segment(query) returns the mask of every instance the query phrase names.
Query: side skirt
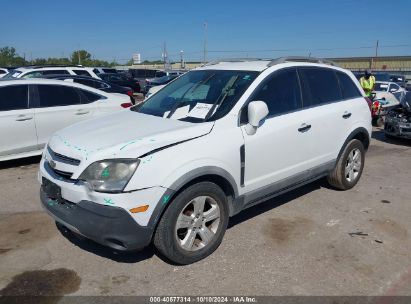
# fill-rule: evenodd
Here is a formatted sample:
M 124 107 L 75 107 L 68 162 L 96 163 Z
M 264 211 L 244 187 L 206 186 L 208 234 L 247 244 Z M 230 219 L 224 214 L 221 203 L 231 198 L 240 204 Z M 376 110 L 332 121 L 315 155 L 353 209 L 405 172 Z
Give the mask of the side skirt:
M 272 198 L 293 190 L 307 184 L 326 176 L 334 169 L 336 162 L 335 160 L 303 172 L 284 179 L 269 185 L 244 194 L 236 198 L 233 202 L 233 216 L 243 210 L 268 200 Z

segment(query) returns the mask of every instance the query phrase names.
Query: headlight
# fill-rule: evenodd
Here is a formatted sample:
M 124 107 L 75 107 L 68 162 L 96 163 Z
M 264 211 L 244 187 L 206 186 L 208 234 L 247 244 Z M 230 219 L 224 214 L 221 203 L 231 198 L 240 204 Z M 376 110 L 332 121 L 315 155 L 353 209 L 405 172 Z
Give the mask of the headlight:
M 106 160 L 95 162 L 88 166 L 81 174 L 78 179 L 82 180 L 87 182 L 92 190 L 102 192 L 116 192 L 123 191 L 139 164 L 139 160 L 133 159 L 114 159 L 112 160 Z

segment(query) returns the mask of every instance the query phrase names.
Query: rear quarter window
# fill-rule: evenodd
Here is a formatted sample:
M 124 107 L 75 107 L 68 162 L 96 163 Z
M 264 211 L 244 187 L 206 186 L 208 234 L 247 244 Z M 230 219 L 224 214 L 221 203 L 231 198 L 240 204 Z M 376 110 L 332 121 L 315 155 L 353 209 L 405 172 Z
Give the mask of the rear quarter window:
M 360 97 L 362 96 L 358 88 L 351 78 L 346 74 L 342 72 L 337 71 L 336 73 L 341 89 L 343 99 L 346 99 Z
M 96 101 L 100 99 L 101 99 L 105 98 L 99 95 L 86 90 L 82 90 L 81 88 L 80 92 L 84 95 L 84 98 L 82 98 L 82 104 L 91 103 Z
M 325 104 L 341 100 L 342 99 L 340 87 L 334 70 L 325 68 L 299 68 L 299 72 L 302 86 L 303 104 L 304 108 Z

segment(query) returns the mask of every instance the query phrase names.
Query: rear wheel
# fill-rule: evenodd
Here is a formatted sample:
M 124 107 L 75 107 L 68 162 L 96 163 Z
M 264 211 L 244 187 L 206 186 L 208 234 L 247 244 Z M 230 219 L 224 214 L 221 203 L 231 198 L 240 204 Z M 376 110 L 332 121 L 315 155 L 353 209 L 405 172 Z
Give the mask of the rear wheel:
M 347 190 L 355 186 L 360 178 L 363 170 L 365 158 L 365 150 L 362 142 L 356 139 L 353 139 L 348 143 L 343 152 L 340 156 L 334 169 L 327 178 L 329 184 L 338 189 L 343 190 Z
M 224 235 L 228 222 L 228 214 L 227 199 L 225 193 L 216 184 L 209 182 L 200 182 L 189 187 L 183 191 L 173 200 L 161 219 L 156 231 L 154 238 L 154 243 L 157 249 L 166 257 L 170 260 L 178 264 L 189 264 L 205 258 L 218 248 Z

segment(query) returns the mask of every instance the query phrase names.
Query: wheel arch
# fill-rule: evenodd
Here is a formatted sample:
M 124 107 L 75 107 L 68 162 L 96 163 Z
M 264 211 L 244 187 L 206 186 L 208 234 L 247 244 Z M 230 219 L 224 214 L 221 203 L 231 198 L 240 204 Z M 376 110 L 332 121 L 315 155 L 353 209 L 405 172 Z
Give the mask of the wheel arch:
M 172 205 L 172 201 L 176 196 L 187 188 L 194 184 L 204 181 L 212 182 L 219 186 L 226 195 L 230 216 L 234 214 L 233 203 L 235 198 L 238 197 L 238 190 L 236 182 L 232 175 L 222 168 L 209 166 L 207 167 L 200 167 L 185 174 L 179 178 L 171 185 L 163 196 L 162 201 L 158 202 L 156 209 L 151 217 L 149 225 L 155 230 L 162 216 L 167 208 Z M 163 200 L 166 195 L 167 199 L 167 204 Z
M 370 143 L 370 135 L 368 131 L 363 127 L 359 127 L 355 129 L 349 134 L 349 135 L 342 146 L 339 152 L 337 159 L 338 160 L 343 152 L 348 143 L 353 139 L 357 139 L 363 143 L 365 151 L 366 149 L 366 152 L 368 148 Z

